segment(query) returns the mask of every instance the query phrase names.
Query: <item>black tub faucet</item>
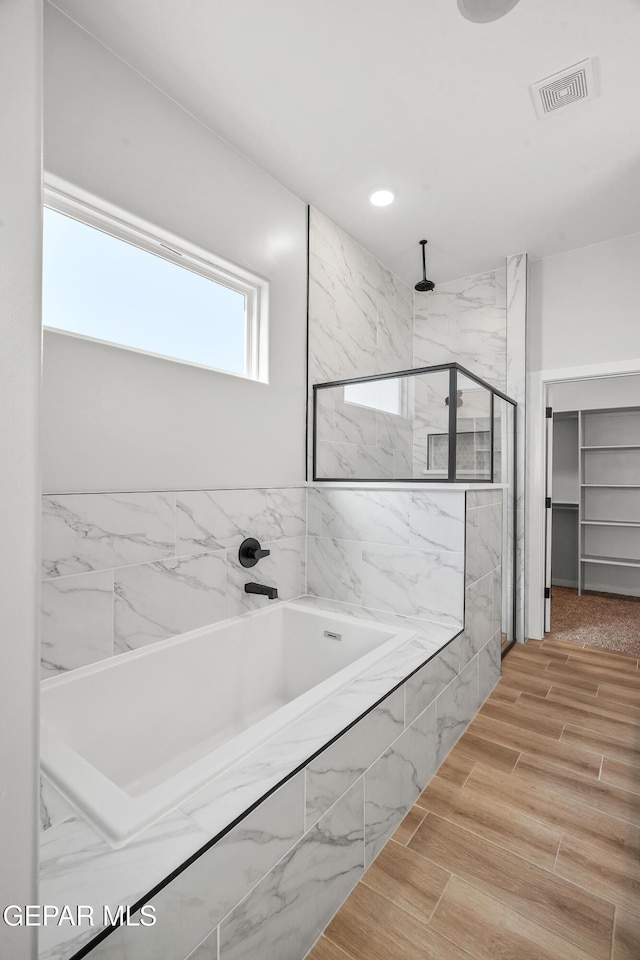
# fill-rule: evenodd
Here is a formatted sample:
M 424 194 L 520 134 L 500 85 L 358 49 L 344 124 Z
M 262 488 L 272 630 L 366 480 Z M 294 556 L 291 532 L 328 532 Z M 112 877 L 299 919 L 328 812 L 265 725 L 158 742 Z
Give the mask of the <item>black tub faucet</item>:
M 254 594 L 267 596 L 271 600 L 278 599 L 278 592 L 277 588 L 255 583 L 246 583 L 244 589 L 247 594 Z

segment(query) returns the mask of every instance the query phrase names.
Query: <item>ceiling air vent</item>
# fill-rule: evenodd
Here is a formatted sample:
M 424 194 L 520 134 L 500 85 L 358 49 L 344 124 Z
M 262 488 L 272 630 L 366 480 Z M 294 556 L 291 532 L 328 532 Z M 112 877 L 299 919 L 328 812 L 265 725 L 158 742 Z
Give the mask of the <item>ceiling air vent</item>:
M 538 117 L 542 119 L 566 107 L 588 99 L 593 99 L 596 95 L 593 63 L 593 59 L 587 59 L 569 67 L 530 86 L 531 92 Z

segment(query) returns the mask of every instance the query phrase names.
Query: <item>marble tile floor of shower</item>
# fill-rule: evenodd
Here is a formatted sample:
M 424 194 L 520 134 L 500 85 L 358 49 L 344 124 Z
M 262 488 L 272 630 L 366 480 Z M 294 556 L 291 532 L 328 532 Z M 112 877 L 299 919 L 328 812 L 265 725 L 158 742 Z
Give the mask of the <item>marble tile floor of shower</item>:
M 555 640 L 546 640 L 515 647 L 504 659 L 502 680 L 311 951 L 308 960 L 522 960 L 640 960 L 640 672 L 637 658 Z

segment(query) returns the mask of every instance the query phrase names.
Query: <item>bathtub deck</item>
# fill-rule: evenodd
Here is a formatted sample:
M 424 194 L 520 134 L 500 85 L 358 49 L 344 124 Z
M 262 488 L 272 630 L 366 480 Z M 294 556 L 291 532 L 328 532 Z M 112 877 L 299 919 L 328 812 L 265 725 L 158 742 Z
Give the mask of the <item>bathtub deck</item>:
M 515 648 L 503 662 L 503 679 L 308 956 L 307 960 L 475 960 L 491 960 L 497 955 L 528 960 L 639 960 L 640 948 L 640 672 L 637 658 L 551 640 Z

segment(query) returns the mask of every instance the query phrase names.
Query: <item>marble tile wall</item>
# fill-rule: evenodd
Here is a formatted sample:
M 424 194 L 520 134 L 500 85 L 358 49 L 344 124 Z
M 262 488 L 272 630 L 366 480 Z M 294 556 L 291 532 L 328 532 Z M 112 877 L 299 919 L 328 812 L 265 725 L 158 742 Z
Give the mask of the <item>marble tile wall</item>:
M 462 625 L 464 580 L 464 491 L 383 490 L 316 488 L 310 491 L 307 548 L 307 591 L 310 595 L 352 604 L 359 604 L 371 609 L 452 625 Z
M 482 274 L 438 284 L 432 293 L 416 293 L 415 300 L 414 346 L 414 365 L 418 367 L 455 361 L 498 388 L 504 391 L 506 386 L 506 274 L 505 267 Z
M 254 960 L 258 956 L 301 960 L 458 739 L 500 676 L 500 491 L 468 491 L 466 516 L 458 510 L 465 491 L 443 491 L 451 500 L 420 499 L 416 501 L 386 500 L 398 491 L 378 491 L 371 502 L 352 491 L 310 490 L 308 522 L 316 534 L 326 522 L 331 533 L 369 536 L 378 529 L 387 546 L 404 539 L 408 550 L 412 544 L 461 549 L 465 543 L 471 562 L 465 585 L 466 622 L 464 630 L 368 713 L 317 755 L 150 899 L 158 919 L 155 927 L 121 926 L 90 952 L 94 960 L 186 960 Z M 113 850 L 100 841 L 45 780 L 40 794 L 44 832 L 41 853 L 43 898 L 53 883 L 59 891 L 61 874 L 70 899 L 92 904 L 97 880 L 104 900 L 105 876 L 119 876 L 125 864 L 128 889 L 114 888 L 109 903 L 132 903 L 182 862 L 186 852 L 205 844 L 217 826 L 189 807 L 173 812 L 122 849 Z M 42 933 L 40 960 L 68 960 L 96 931 L 72 932 L 47 927 Z M 409 619 L 426 651 L 433 647 L 433 628 L 418 620 Z M 216 545 L 226 536 L 218 525 Z M 157 854 L 156 840 L 168 839 Z M 197 524 L 206 533 L 213 524 Z
M 280 600 L 292 599 L 304 593 L 306 494 L 305 488 L 229 490 L 154 493 L 50 495 L 43 498 L 42 535 L 42 677 L 49 677 L 270 603 L 265 597 L 244 594 L 244 584 L 251 580 L 278 587 Z M 254 536 L 272 553 L 251 570 L 241 567 L 236 554 L 242 539 Z
M 465 628 L 461 638 L 461 665 L 478 657 L 479 687 L 482 703 L 500 678 L 503 616 L 511 616 L 511 610 L 503 610 L 502 595 L 504 558 L 503 553 L 502 523 L 503 517 L 503 492 L 499 489 L 467 492 L 465 603 Z
M 439 284 L 432 293 L 417 293 L 415 297 L 414 345 L 414 366 L 419 367 L 455 361 L 503 391 L 506 387 L 506 274 L 504 268 L 475 276 Z M 415 397 L 415 420 L 413 453 L 415 476 L 419 477 L 427 473 L 430 460 L 428 449 L 430 435 L 444 433 L 448 430 L 447 411 L 443 401 L 449 392 L 447 374 L 434 374 L 424 380 Z M 473 411 L 467 402 L 465 409 L 458 411 L 459 417 L 483 415 L 481 411 Z M 481 406 L 484 398 L 479 396 Z
M 410 369 L 413 365 L 413 291 L 319 211 L 311 208 L 309 243 L 309 387 L 312 402 L 311 384 Z M 412 422 L 402 417 L 345 403 L 332 396 L 325 396 L 322 414 L 319 418 L 318 451 L 319 477 L 389 479 L 411 477 Z M 309 434 L 311 450 L 311 424 Z

